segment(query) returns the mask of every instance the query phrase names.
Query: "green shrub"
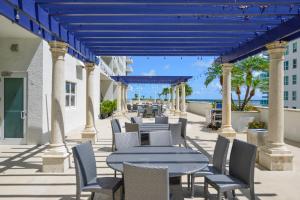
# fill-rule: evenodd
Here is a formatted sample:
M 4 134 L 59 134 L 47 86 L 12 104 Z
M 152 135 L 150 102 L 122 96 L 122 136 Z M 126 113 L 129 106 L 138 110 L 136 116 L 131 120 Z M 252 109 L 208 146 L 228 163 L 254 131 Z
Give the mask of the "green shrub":
M 248 128 L 251 129 L 266 129 L 267 127 L 265 122 L 259 121 L 252 121 L 254 122 L 250 122 L 248 125 Z
M 105 118 L 110 116 L 114 113 L 112 112 L 115 111 L 117 106 L 117 104 L 116 100 L 110 101 L 111 100 L 107 100 L 103 101 L 100 105 L 100 111 L 102 118 Z

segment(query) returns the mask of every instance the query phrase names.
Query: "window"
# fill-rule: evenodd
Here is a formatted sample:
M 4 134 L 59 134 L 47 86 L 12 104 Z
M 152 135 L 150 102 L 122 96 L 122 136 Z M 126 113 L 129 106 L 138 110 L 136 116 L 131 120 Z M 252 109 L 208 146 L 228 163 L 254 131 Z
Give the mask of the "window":
M 297 84 L 297 75 L 293 75 L 292 78 L 292 84 L 295 85 Z
M 292 107 L 294 109 L 298 109 L 296 107 Z
M 292 100 L 295 101 L 296 101 L 297 97 L 297 95 L 296 91 L 292 91 Z
M 284 70 L 288 70 L 289 66 L 289 61 L 285 61 L 284 64 Z
M 294 42 L 293 45 L 293 53 L 297 52 L 297 42 Z
M 297 59 L 293 59 L 293 67 L 294 69 L 297 68 Z
M 289 54 L 289 46 L 287 44 L 286 49 L 286 50 L 284 54 L 287 55 Z
M 288 91 L 284 91 L 284 100 L 286 100 L 287 102 L 288 98 Z
M 284 85 L 288 85 L 289 83 L 289 77 L 288 76 L 284 76 Z
M 66 84 L 66 92 L 65 90 L 66 95 L 65 106 L 68 107 L 75 107 L 76 105 L 76 83 L 70 82 L 67 81 Z

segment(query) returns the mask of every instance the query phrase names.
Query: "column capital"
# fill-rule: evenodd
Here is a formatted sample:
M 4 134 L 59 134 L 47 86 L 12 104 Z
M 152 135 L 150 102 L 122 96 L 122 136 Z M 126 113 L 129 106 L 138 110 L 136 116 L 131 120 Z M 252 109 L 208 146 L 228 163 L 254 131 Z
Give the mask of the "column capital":
M 275 53 L 284 53 L 286 49 L 287 42 L 285 41 L 277 41 L 270 43 L 266 45 L 266 47 L 268 50 L 268 51 L 270 54 Z
M 184 85 L 185 85 L 185 82 L 182 82 L 179 84 Z
M 89 62 L 85 62 L 84 65 L 85 65 L 85 69 L 89 71 L 93 71 L 95 68 L 95 63 Z
M 68 45 L 69 46 L 67 43 L 59 41 L 54 41 L 56 40 L 52 41 L 49 42 L 50 50 L 52 53 L 53 54 L 60 55 L 58 56 L 63 56 L 67 53 L 68 49 Z
M 232 63 L 223 63 L 222 65 L 221 63 L 222 69 L 226 69 L 231 70 L 233 68 L 234 64 Z

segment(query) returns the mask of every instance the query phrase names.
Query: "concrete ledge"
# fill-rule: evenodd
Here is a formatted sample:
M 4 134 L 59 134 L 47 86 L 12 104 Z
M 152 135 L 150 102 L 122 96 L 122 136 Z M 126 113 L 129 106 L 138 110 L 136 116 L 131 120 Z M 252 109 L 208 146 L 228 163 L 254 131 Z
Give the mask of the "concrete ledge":
M 218 133 L 218 134 L 231 140 L 231 141 L 236 138 L 236 134 L 235 130 L 231 127 L 221 127 L 221 128 Z

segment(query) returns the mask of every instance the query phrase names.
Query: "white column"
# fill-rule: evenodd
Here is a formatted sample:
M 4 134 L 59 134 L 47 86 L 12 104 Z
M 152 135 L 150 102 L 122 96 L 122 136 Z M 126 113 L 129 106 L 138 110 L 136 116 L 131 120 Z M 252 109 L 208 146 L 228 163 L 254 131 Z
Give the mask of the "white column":
M 174 96 L 175 88 L 174 86 L 171 86 L 171 111 L 175 111 L 175 100 Z
M 222 126 L 219 133 L 223 136 L 231 139 L 235 138 L 236 134 L 236 133 L 232 127 L 231 120 L 231 72 L 233 65 L 234 64 L 228 63 L 224 63 L 223 65 L 222 63 L 223 77 L 223 83 L 222 94 L 223 98 L 222 103 Z
M 63 172 L 69 167 L 68 162 L 69 153 L 67 151 L 64 141 L 65 134 L 64 125 L 65 96 L 65 87 L 64 66 L 65 62 L 64 57 L 67 52 L 68 44 L 58 41 L 49 42 L 50 50 L 52 54 L 52 83 L 51 106 L 51 123 L 50 144 L 45 152 L 42 157 L 43 161 L 43 172 Z
M 180 102 L 179 89 L 179 85 L 176 85 L 176 111 L 174 112 L 179 113 L 180 113 Z
M 185 114 L 186 112 L 186 95 L 185 86 L 185 82 L 182 82 L 181 85 L 181 110 L 182 114 Z
M 127 106 L 128 102 L 128 85 L 123 86 L 125 87 L 124 97 L 125 107 L 125 111 L 128 112 Z
M 86 123 L 85 128 L 81 134 L 83 142 L 84 141 L 90 141 L 94 144 L 96 140 L 96 131 L 94 121 L 94 85 L 98 85 L 94 83 L 94 74 L 95 64 L 93 63 L 85 63 L 86 75 Z
M 283 80 L 284 75 L 283 66 L 285 48 L 287 43 L 282 41 L 282 42 L 277 41 L 272 43 L 271 43 L 266 46 L 268 50 L 269 54 L 270 61 L 269 72 L 269 112 L 268 131 L 267 144 L 261 150 L 259 154 L 259 163 L 265 167 L 271 170 L 292 170 L 293 166 L 293 156 L 291 152 L 287 149 L 284 143 L 284 102 L 283 95 L 284 91 Z
M 122 112 L 122 83 L 120 82 L 118 83 L 117 84 L 117 115 L 121 114 Z

